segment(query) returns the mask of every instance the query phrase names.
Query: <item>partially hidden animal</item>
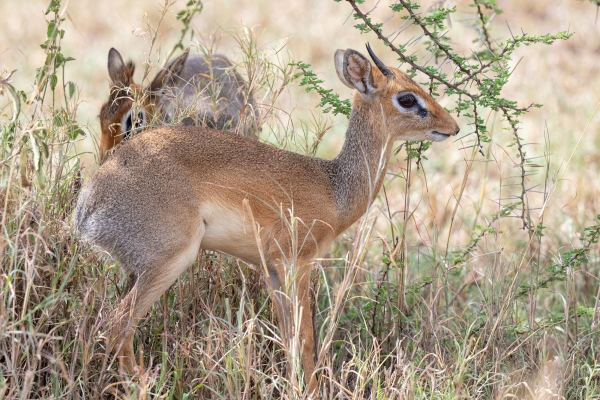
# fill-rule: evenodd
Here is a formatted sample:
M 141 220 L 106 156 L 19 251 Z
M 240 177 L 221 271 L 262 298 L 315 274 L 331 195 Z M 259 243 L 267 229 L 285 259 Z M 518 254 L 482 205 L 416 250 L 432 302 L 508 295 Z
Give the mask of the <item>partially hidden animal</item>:
M 259 111 L 247 84 L 237 72 L 229 59 L 222 54 L 214 54 L 210 57 L 189 54 L 189 47 L 179 56 L 168 61 L 164 67 L 160 69 L 150 84 L 143 88 L 134 81 L 135 64 L 131 61 L 125 63 L 120 53 L 112 47 L 108 55 L 108 69 L 111 85 L 108 101 L 102 105 L 100 113 L 101 135 L 99 147 L 99 158 L 101 163 L 114 147 L 151 125 L 177 124 L 190 125 L 202 125 L 217 129 L 235 131 L 245 136 L 257 138 Z
M 335 51 L 334 61 L 337 74 L 342 83 L 353 90 L 352 109 L 342 151 L 332 160 L 310 157 L 283 150 L 241 136 L 203 127 L 182 126 L 146 131 L 126 143 L 90 178 L 80 193 L 74 214 L 74 224 L 81 237 L 111 254 L 131 276 L 132 288 L 121 300 L 111 334 L 116 351 L 124 366 L 131 372 L 135 365 L 133 338 L 135 327 L 154 303 L 196 259 L 199 249 L 222 252 L 264 268 L 265 279 L 273 290 L 276 315 L 283 335 L 291 335 L 294 322 L 290 308 L 293 302 L 287 289 L 291 278 L 295 284 L 300 313 L 301 359 L 307 390 L 314 394 L 318 386 L 314 371 L 312 311 L 309 302 L 309 278 L 314 259 L 325 255 L 333 240 L 364 214 L 379 192 L 395 140 L 443 141 L 459 132 L 459 127 L 451 115 L 406 74 L 395 68 L 385 66 L 366 45 L 375 66 L 362 54 L 352 49 Z M 295 228 L 290 230 L 290 215 L 294 216 Z

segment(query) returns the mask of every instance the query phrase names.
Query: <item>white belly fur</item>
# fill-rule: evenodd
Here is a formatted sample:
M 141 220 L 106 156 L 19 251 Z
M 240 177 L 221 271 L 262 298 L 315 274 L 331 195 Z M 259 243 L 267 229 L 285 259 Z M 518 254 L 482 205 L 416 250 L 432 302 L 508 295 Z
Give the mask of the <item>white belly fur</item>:
M 219 204 L 213 203 L 211 204 L 204 204 L 201 208 L 201 215 L 205 224 L 205 232 L 200 245 L 202 249 L 221 252 L 240 258 L 245 261 L 256 265 L 260 265 L 260 257 L 254 232 L 250 218 L 240 210 L 235 210 Z

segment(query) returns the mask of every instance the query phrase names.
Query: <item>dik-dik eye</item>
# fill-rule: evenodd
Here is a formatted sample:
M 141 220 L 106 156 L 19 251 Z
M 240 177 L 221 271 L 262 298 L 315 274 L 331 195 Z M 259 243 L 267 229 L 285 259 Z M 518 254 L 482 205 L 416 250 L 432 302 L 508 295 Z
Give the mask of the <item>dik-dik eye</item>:
M 123 140 L 130 139 L 135 133 L 139 133 L 144 127 L 146 124 L 146 114 L 143 109 L 134 114 L 133 110 L 129 110 L 122 118 L 121 127 L 123 134 Z
M 428 111 L 425 104 L 423 100 L 416 95 L 412 93 L 408 93 L 399 93 L 394 96 L 393 102 L 395 107 L 400 111 L 404 113 L 412 113 L 422 118 L 426 118 L 428 114 Z
M 411 94 L 407 94 L 405 95 L 401 95 L 398 99 L 398 103 L 404 108 L 412 108 L 417 102 L 416 98 L 412 95 Z

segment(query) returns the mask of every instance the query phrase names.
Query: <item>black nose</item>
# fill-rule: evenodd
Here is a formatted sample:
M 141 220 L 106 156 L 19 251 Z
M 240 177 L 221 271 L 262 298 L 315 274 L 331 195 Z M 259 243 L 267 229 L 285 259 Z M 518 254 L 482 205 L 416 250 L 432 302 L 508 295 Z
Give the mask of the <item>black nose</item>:
M 456 135 L 457 134 L 460 132 L 460 127 L 457 127 L 457 128 L 454 134 Z

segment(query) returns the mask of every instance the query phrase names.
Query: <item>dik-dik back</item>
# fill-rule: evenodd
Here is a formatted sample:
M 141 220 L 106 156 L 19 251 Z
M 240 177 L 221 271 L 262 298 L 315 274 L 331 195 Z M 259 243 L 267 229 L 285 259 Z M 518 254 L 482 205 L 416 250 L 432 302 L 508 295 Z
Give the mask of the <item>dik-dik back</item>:
M 216 54 L 210 60 L 198 55 L 192 55 L 188 57 L 186 68 L 172 80 L 173 85 L 166 86 L 161 92 L 157 105 L 161 119 L 168 123 L 181 122 L 185 125 L 202 125 L 221 130 L 233 130 L 250 138 L 258 128 L 255 124 L 258 113 L 253 99 L 250 95 L 248 102 L 247 87 L 242 77 L 236 72 L 231 63 L 225 56 Z
M 124 63 L 120 53 L 113 48 L 108 53 L 108 71 L 112 82 L 108 101 L 101 107 L 100 118 L 102 134 L 100 144 L 100 161 L 104 160 L 114 147 L 147 127 L 154 127 L 166 125 L 196 125 L 231 131 L 250 137 L 257 138 L 259 113 L 248 86 L 236 71 L 232 63 L 223 55 L 215 54 L 210 58 L 197 55 L 189 55 L 189 49 L 178 57 L 171 60 L 157 74 L 149 85 L 143 88 L 134 82 L 133 77 L 135 66 L 131 61 Z

